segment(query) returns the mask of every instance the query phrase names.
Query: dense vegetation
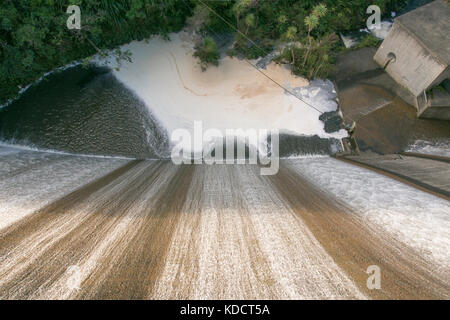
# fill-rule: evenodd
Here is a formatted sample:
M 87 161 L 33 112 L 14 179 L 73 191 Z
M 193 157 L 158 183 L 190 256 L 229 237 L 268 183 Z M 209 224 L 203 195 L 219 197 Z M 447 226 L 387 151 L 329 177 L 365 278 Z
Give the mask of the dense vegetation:
M 0 104 L 16 95 L 21 86 L 29 84 L 46 72 L 75 60 L 86 58 L 98 51 L 113 48 L 130 41 L 144 39 L 153 34 L 167 35 L 180 30 L 184 26 L 186 18 L 191 15 L 195 6 L 208 6 L 219 14 L 209 11 L 209 16 L 204 25 L 204 42 L 198 46 L 197 55 L 201 60 L 203 69 L 209 64 L 217 64 L 218 54 L 215 41 L 225 34 L 235 34 L 235 45 L 229 53 L 254 58 L 263 56 L 278 46 L 287 43 L 279 61 L 292 64 L 294 73 L 310 77 L 326 77 L 332 69 L 337 43 L 337 33 L 362 27 L 367 19 L 366 8 L 371 4 L 378 4 L 385 14 L 397 9 L 404 0 L 205 0 L 34 0 L 25 1 L 2 0 L 0 11 Z M 81 31 L 67 29 L 66 22 L 68 15 L 66 10 L 69 4 L 76 4 L 80 6 L 82 19 Z M 123 56 L 119 50 L 118 57 Z
M 100 50 L 112 48 L 135 39 L 144 39 L 153 34 L 161 34 L 166 35 L 171 32 L 179 31 L 184 25 L 186 17 L 192 14 L 192 3 L 175 0 L 31 0 L 24 1 L 11 0 L 2 0 L 0 11 L 0 104 L 17 94 L 19 87 L 29 84 L 46 72 L 75 60 L 86 58 Z M 66 12 L 67 8 L 71 4 L 78 4 L 81 9 L 81 31 L 67 29 L 66 22 L 69 16 Z
M 363 28 L 368 17 L 366 11 L 368 6 L 373 4 L 378 5 L 385 16 L 389 16 L 391 11 L 399 11 L 407 2 L 403 0 L 273 0 L 231 0 L 215 1 L 197 0 L 200 4 L 204 3 L 222 17 L 210 12 L 209 20 L 205 25 L 205 34 L 219 36 L 224 33 L 236 33 L 236 41 L 234 47 L 229 53 L 233 55 L 243 55 L 251 60 L 265 55 L 275 48 L 285 47 L 278 61 L 291 64 L 293 73 L 309 78 L 320 77 L 327 77 L 332 71 L 335 58 L 339 43 L 337 33 Z M 367 37 L 363 46 L 376 45 L 377 41 L 372 37 Z M 223 20 L 230 22 L 231 26 Z

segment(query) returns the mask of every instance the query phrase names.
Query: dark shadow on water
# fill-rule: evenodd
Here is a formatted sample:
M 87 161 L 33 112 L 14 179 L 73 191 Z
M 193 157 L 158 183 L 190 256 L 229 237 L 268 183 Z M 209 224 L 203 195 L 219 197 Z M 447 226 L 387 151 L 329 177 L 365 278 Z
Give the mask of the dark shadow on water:
M 168 155 L 168 134 L 158 123 L 145 106 L 133 93 L 116 80 L 109 69 L 92 66 L 85 67 L 77 66 L 60 72 L 54 73 L 38 84 L 31 87 L 17 100 L 0 111 L 0 141 L 30 146 L 42 149 L 49 149 L 73 153 L 116 156 L 124 156 L 136 158 L 160 158 Z

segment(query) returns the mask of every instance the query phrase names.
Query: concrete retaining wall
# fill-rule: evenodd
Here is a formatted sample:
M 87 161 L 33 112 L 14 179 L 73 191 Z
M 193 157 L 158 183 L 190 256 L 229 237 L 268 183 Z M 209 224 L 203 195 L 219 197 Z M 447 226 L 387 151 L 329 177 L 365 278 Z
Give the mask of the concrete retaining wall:
M 386 38 L 375 55 L 374 59 L 380 66 L 384 67 L 388 60 L 388 54 L 392 52 L 396 57 L 395 62 L 389 63 L 386 70 L 393 79 L 416 96 L 420 95 L 424 90 L 428 89 L 435 80 L 440 77 L 442 73 L 446 70 L 447 66 L 443 64 L 427 50 L 416 36 L 403 27 L 399 21 L 396 21 Z

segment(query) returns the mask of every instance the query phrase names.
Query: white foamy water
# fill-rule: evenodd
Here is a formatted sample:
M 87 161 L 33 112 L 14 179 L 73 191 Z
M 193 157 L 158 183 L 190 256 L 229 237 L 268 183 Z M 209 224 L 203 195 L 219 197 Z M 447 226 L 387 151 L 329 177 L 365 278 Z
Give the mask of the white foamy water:
M 450 140 L 438 140 L 433 142 L 421 140 L 417 140 L 412 144 L 408 147 L 406 151 L 426 154 L 433 155 L 450 157 Z
M 326 192 L 334 196 L 356 210 L 369 223 L 377 224 L 403 242 L 419 250 L 426 257 L 434 261 L 444 270 L 448 270 L 450 266 L 450 252 L 449 248 L 450 238 L 450 209 L 449 202 L 368 170 L 330 158 L 312 158 L 308 159 L 287 160 L 286 164 L 293 167 L 297 172 Z
M 88 157 L 81 157 L 51 153 L 27 151 L 13 148 L 0 147 L 0 229 L 4 228 L 21 219 L 55 200 L 125 164 L 128 160 L 118 159 L 107 159 Z
M 323 138 L 340 138 L 346 135 L 344 130 L 331 134 L 325 133 L 323 123 L 319 119 L 320 113 L 288 93 L 244 61 L 227 57 L 220 60 L 219 67 L 210 66 L 206 72 L 202 72 L 197 59 L 193 57 L 193 44 L 185 33 L 170 34 L 171 42 L 156 37 L 148 41 L 134 42 L 122 47 L 123 50 L 131 50 L 133 63 L 122 62 L 119 71 L 114 71 L 115 76 L 142 99 L 151 111 L 161 122 L 170 134 L 176 129 L 183 128 L 193 132 L 194 121 L 202 121 L 204 130 L 211 128 L 219 129 L 225 136 L 225 129 L 277 129 L 281 132 L 304 135 L 318 135 Z M 336 110 L 337 104 L 333 101 L 335 93 L 331 82 L 317 82 L 307 88 L 308 80 L 291 75 L 290 71 L 282 66 L 271 63 L 264 72 L 279 83 L 289 89 L 304 87 L 304 89 L 296 91 L 322 112 Z M 331 90 L 331 95 L 326 91 Z

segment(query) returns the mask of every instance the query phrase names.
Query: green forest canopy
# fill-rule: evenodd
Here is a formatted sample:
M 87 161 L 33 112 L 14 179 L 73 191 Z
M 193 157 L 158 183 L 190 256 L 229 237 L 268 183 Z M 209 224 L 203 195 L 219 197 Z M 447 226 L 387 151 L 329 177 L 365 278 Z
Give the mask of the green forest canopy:
M 21 87 L 31 83 L 48 71 L 76 60 L 87 58 L 96 52 L 96 48 L 111 49 L 128 42 L 148 38 L 154 34 L 160 34 L 164 36 L 182 29 L 188 16 L 192 16 L 195 5 L 203 5 L 197 0 L 31 0 L 27 1 L 3 0 L 0 12 L 0 104 L 14 97 Z M 211 13 L 204 27 L 205 38 L 214 34 L 235 33 L 237 28 L 257 45 L 255 46 L 239 33 L 236 37 L 237 42 L 231 54 L 243 54 L 251 59 L 263 55 L 281 41 L 296 41 L 309 44 L 308 58 L 314 55 L 316 46 L 326 51 L 316 55 L 320 59 L 327 58 L 332 64 L 332 57 L 328 56 L 333 42 L 331 34 L 363 27 L 367 18 L 366 9 L 371 4 L 379 5 L 384 13 L 398 9 L 405 1 L 393 0 L 208 0 L 201 0 L 233 25 L 233 29 L 217 16 Z M 82 30 L 67 30 L 66 23 L 68 16 L 66 9 L 71 4 L 80 5 Z M 326 8 L 326 12 L 320 18 L 320 22 L 311 29 L 304 19 L 313 14 L 314 7 L 322 3 Z M 292 48 L 289 55 L 294 57 L 293 64 L 300 63 L 297 68 L 305 68 L 304 59 L 296 59 L 296 54 L 304 58 L 307 50 L 305 45 L 304 49 Z M 327 42 L 326 50 L 321 47 L 321 43 Z M 209 37 L 206 42 L 211 46 Z

